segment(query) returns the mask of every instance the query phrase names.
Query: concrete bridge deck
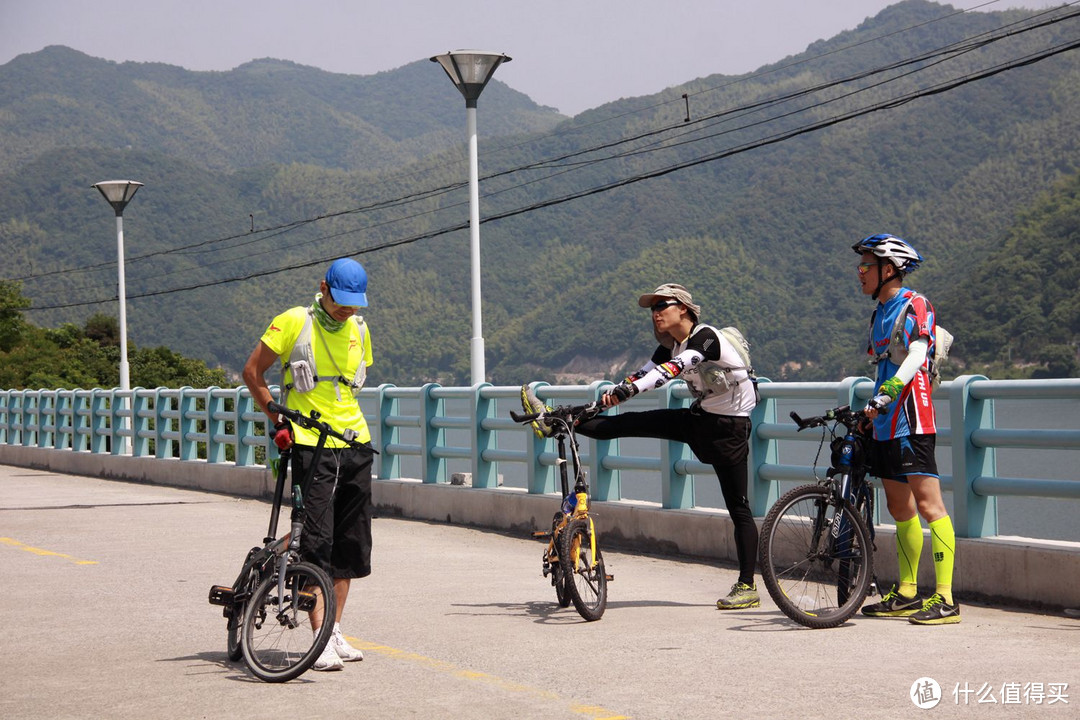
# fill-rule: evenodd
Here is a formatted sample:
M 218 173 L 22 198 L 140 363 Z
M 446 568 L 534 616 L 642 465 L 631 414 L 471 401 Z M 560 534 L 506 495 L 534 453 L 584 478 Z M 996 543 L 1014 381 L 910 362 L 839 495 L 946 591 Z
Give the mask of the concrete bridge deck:
M 737 578 L 733 567 L 670 557 L 604 551 L 614 575 L 604 619 L 587 624 L 571 609 L 560 609 L 540 572 L 541 544 L 519 535 L 393 518 L 375 520 L 374 575 L 355 584 L 342 626 L 367 657 L 338 673 L 312 673 L 279 687 L 263 684 L 225 657 L 225 621 L 205 599 L 210 584 L 230 582 L 246 550 L 265 534 L 269 503 L 183 489 L 120 482 L 0 465 L 0 572 L 6 591 L 0 604 L 0 718 L 237 718 L 274 716 L 396 718 L 853 718 L 918 717 L 910 692 L 919 678 L 932 678 L 940 687 L 940 703 L 929 713 L 938 718 L 1018 717 L 1080 718 L 1080 618 L 964 603 L 962 624 L 928 629 L 902 621 L 858 618 L 837 629 L 813 632 L 786 620 L 764 593 L 761 609 L 722 613 L 713 604 Z

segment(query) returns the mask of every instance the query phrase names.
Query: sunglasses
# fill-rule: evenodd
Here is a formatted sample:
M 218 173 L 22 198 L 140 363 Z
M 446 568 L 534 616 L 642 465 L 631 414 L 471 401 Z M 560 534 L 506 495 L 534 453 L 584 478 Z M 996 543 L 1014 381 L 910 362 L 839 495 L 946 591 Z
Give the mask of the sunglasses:
M 867 263 L 860 263 L 857 267 L 859 275 L 864 275 L 872 268 L 877 266 L 877 262 L 869 262 Z
M 653 304 L 650 308 L 651 312 L 660 312 L 669 307 L 680 303 L 676 300 L 666 300 Z

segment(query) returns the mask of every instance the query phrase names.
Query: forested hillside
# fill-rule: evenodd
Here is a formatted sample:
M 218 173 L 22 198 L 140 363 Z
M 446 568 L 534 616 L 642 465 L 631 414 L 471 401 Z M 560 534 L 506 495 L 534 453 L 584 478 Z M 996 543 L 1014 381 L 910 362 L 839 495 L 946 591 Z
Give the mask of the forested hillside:
M 946 4 L 905 0 L 848 31 L 747 76 L 708 75 L 650 97 L 626 99 L 565 119 L 497 82 L 481 98 L 479 112 L 484 320 L 489 380 L 497 383 L 613 377 L 646 359 L 654 342 L 636 296 L 667 280 L 685 283 L 702 304 L 706 322 L 739 325 L 750 339 L 759 374 L 776 379 L 831 379 L 867 372 L 858 348 L 872 304 L 858 292 L 851 244 L 870 233 L 893 232 L 910 240 L 927 258 L 909 284 L 934 299 L 942 322 L 958 337 L 951 370 L 1075 374 L 1080 315 L 1070 268 L 1078 262 L 1080 155 L 1080 19 L 1074 10 L 961 13 Z M 329 260 L 348 254 L 366 264 L 370 277 L 368 317 L 376 354 L 371 382 L 469 382 L 469 272 L 463 102 L 437 66 L 425 60 L 371 77 L 336 75 L 279 61 L 258 60 L 226 73 L 195 73 L 162 65 L 114 64 L 62 48 L 49 48 L 0 67 L 0 249 L 7 259 L 0 280 L 18 281 L 33 307 L 26 316 L 41 326 L 75 323 L 116 308 L 115 230 L 111 212 L 90 184 L 120 176 L 146 183 L 125 213 L 129 336 L 143 347 L 161 344 L 236 373 L 274 312 L 309 301 Z

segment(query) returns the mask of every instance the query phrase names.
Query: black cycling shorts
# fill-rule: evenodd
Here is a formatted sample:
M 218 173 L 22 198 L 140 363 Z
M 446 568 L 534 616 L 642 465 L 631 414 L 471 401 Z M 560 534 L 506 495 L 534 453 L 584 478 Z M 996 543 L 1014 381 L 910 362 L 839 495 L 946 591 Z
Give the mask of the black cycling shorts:
M 302 487 L 306 516 L 300 543 L 300 554 L 304 560 L 320 566 L 333 578 L 362 578 L 371 573 L 372 468 L 373 453 L 370 449 L 324 448 L 309 487 Z M 292 451 L 292 476 L 294 482 L 300 482 L 314 455 L 315 447 L 294 444 Z
M 906 482 L 906 475 L 922 475 L 939 477 L 935 458 L 936 434 L 922 434 L 902 437 L 885 441 L 871 440 L 869 454 L 870 474 L 876 477 Z

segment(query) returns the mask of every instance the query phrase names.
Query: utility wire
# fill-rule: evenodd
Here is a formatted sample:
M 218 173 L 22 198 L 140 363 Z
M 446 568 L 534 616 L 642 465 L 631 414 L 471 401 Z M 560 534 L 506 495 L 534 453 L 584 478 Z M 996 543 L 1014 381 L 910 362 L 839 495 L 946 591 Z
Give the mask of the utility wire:
M 275 238 L 294 229 L 327 219 L 393 207 L 412 201 L 428 199 L 454 191 L 464 186 L 464 181 L 428 190 L 424 190 L 342 211 L 338 211 L 260 229 L 254 232 L 231 235 L 182 247 L 159 250 L 127 258 L 125 262 L 132 265 L 144 260 L 168 254 L 190 254 L 186 251 L 240 239 L 244 240 L 229 247 L 236 248 Z M 811 57 L 797 60 L 722 84 L 690 93 L 696 95 L 718 91 L 748 81 L 849 50 L 936 23 L 995 4 L 1000 0 L 991 0 L 979 5 L 825 52 Z M 685 123 L 658 129 L 554 158 L 550 158 L 485 176 L 480 180 L 488 181 L 497 177 L 536 168 L 549 167 L 572 157 L 587 154 L 675 129 L 685 129 Z M 752 105 L 719 113 L 692 121 L 696 124 L 722 115 L 746 111 L 757 106 L 781 102 L 845 82 L 859 76 L 848 78 L 790 94 Z M 70 273 L 83 273 L 116 267 L 117 261 L 111 260 L 93 265 L 9 278 L 13 281 L 24 281 Z M 584 126 L 576 126 L 522 142 L 500 147 L 484 153 L 485 157 L 567 133 L 579 131 Z M 673 100 L 656 103 L 590 123 L 585 128 L 656 108 L 677 101 Z M 422 168 L 410 172 L 389 176 L 385 182 L 429 171 Z M 1049 10 L 1005 26 L 1009 27 L 1022 24 L 1054 10 Z M 860 74 L 864 76 L 887 69 L 889 66 Z M 925 56 L 910 59 L 901 63 L 920 62 Z M 933 52 L 947 52 L 951 45 Z M 1066 5 L 1073 5 L 1080 0 L 1074 0 Z
M 932 96 L 1021 67 L 1028 66 L 1057 55 L 1080 48 L 1080 40 L 1072 41 L 973 73 L 867 107 L 861 108 L 738 146 L 648 172 L 488 216 L 480 220 L 482 224 L 492 222 L 594 195 L 647 180 L 658 178 L 678 171 L 788 140 L 870 114 L 899 107 L 920 98 Z M 131 299 L 157 296 L 274 275 L 286 271 L 322 264 L 334 258 L 323 257 L 303 263 L 292 264 L 287 267 L 255 272 L 246 275 L 175 288 L 129 295 Z M 357 251 L 352 254 L 365 254 L 436 237 L 467 228 L 468 221 L 429 232 L 376 244 Z M 47 310 L 91 305 L 119 299 L 115 297 L 110 299 L 60 304 L 30 308 L 34 310 Z

